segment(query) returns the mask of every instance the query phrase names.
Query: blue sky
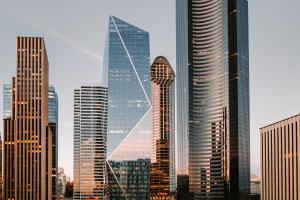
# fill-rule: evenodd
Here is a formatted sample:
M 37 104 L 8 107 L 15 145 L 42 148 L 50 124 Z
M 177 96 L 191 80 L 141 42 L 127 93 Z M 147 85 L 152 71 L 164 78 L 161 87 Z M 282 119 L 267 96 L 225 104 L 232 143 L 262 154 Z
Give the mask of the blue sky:
M 176 43 L 175 38 L 175 0 L 91 0 L 87 1 L 61 0 L 42 1 L 34 0 L 21 1 L 13 0 L 7 1 L 1 0 L 0 5 L 0 116 L 2 120 L 2 83 L 9 83 L 15 74 L 16 50 L 15 40 L 17 35 L 32 36 L 44 36 L 50 65 L 50 83 L 55 86 L 59 97 L 59 165 L 65 168 L 67 175 L 72 176 L 73 156 L 73 89 L 83 84 L 94 83 L 101 83 L 102 65 L 109 15 L 114 15 L 149 32 L 151 45 L 151 60 L 158 55 L 165 55 L 175 68 Z M 298 58 L 300 51 L 300 0 L 249 0 L 250 52 L 251 130 L 251 168 L 253 172 L 259 173 L 259 128 L 269 123 L 295 114 L 300 113 L 300 93 L 298 92 L 300 68 Z M 0 119 L 0 131 L 4 125 Z

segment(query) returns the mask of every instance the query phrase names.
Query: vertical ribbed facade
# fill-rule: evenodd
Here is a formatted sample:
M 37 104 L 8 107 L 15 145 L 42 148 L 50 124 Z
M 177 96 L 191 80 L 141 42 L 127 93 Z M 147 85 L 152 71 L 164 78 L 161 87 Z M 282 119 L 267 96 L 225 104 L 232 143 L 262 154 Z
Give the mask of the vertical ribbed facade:
M 105 197 L 105 190 L 106 178 L 105 174 L 106 168 L 106 150 L 107 128 L 107 88 L 99 86 L 81 86 L 81 89 L 74 89 L 74 194 L 73 198 L 76 200 L 89 198 L 104 199 Z
M 176 62 L 178 67 L 176 67 L 176 74 L 180 74 L 176 79 L 176 89 L 177 105 L 176 109 L 177 125 L 177 153 L 176 170 L 177 174 L 181 176 L 183 180 L 188 177 L 188 132 L 189 124 L 188 120 L 189 100 L 188 89 L 189 91 L 188 78 L 188 69 L 189 64 L 188 55 L 188 28 L 187 30 L 188 16 L 187 12 L 188 10 L 188 1 L 181 0 L 180 2 L 176 0 L 176 28 L 177 32 L 176 37 L 176 47 L 177 51 L 176 58 Z M 179 181 L 178 184 L 182 184 Z M 178 179 L 181 180 L 181 178 Z
M 296 200 L 300 199 L 300 158 L 300 115 L 296 115 L 260 129 L 261 149 L 261 184 L 262 188 L 261 195 L 261 200 L 268 200 L 287 199 Z
M 48 123 L 48 63 L 44 40 L 39 37 L 17 37 L 17 74 L 12 83 L 12 96 L 11 117 L 4 120 L 4 199 L 18 199 L 27 200 L 52 199 L 52 133 Z
M 55 199 L 56 197 L 56 191 L 57 175 L 58 153 L 58 98 L 54 86 L 50 85 L 49 87 L 48 94 L 48 120 L 49 126 L 52 132 L 52 198 Z M 11 118 L 12 108 L 11 110 L 12 92 L 12 85 L 10 84 L 4 84 L 3 89 L 3 115 L 4 119 L 6 119 Z
M 150 182 L 150 199 L 174 199 L 173 193 L 176 189 L 175 166 L 175 128 L 174 123 L 175 115 L 174 108 L 175 110 L 174 99 L 174 83 L 175 75 L 173 70 L 166 58 L 160 56 L 155 59 L 151 67 L 151 80 L 152 92 L 153 114 L 152 148 Z
M 184 165 L 185 158 L 178 158 L 178 166 L 188 167 L 189 183 L 189 191 L 193 199 L 248 199 L 250 192 L 250 167 L 249 92 L 248 29 L 248 0 L 193 0 L 189 1 L 177 0 L 176 4 L 177 14 L 177 97 L 177 113 L 178 151 L 188 149 L 188 164 Z M 188 113 L 184 113 L 184 108 L 188 109 Z M 186 121 L 182 119 L 187 114 Z M 179 170 L 177 174 L 183 174 Z M 186 129 L 186 122 L 189 123 Z

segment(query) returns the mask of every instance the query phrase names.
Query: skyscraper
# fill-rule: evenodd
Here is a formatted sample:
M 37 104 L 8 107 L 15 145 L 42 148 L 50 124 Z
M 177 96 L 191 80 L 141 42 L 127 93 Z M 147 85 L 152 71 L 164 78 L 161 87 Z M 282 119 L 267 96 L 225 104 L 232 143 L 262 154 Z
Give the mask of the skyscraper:
M 11 114 L 12 112 L 11 108 L 12 92 L 11 84 L 4 84 L 3 87 L 3 117 L 4 119 L 11 118 Z
M 108 189 L 109 199 L 114 200 L 125 200 L 129 199 L 144 200 L 149 200 L 150 195 L 149 191 L 150 173 L 150 168 L 151 164 L 150 159 L 137 159 L 139 160 L 127 161 L 110 161 L 110 166 L 113 170 L 108 170 Z
M 260 128 L 261 154 L 261 199 L 265 200 L 282 199 L 299 199 L 300 197 L 300 148 L 300 114 L 290 117 Z
M 154 61 L 151 67 L 151 81 L 152 91 L 153 113 L 153 122 L 152 145 L 151 167 L 150 182 L 150 199 L 175 199 L 176 180 L 175 173 L 175 100 L 175 93 L 174 82 L 175 76 L 174 71 L 165 57 L 159 56 Z
M 92 198 L 105 199 L 105 188 L 106 178 L 105 174 L 106 170 L 106 149 L 107 127 L 107 88 L 99 86 L 81 86 L 80 88 L 74 90 L 74 194 L 73 198 L 76 200 L 81 199 Z
M 49 86 L 48 97 L 48 120 L 52 133 L 52 151 L 51 149 L 52 155 L 52 193 L 53 199 L 56 199 L 57 174 L 58 164 L 58 97 L 56 93 L 55 88 L 55 87 L 51 85 Z
M 11 84 L 4 84 L 3 87 L 3 119 L 7 119 L 11 118 L 11 111 L 12 113 L 11 107 L 12 95 Z M 0 197 L 3 198 L 4 198 L 3 193 L 4 188 L 3 181 L 3 172 L 2 174 L 3 166 L 3 159 L 2 157 L 4 150 L 2 143 L 2 139 L 1 142 L 1 163 L 0 172 L 1 170 L 0 177 Z M 1 134 L 0 132 L 0 136 L 1 138 Z
M 251 200 L 258 200 L 262 198 L 260 198 L 261 194 L 261 181 L 259 177 L 255 175 L 251 175 L 250 182 Z
M 3 153 L 3 148 L 2 148 L 3 146 L 1 132 L 0 133 L 0 198 L 3 199 L 3 171 L 2 173 L 3 159 L 2 157 Z
M 54 86 L 50 85 L 49 87 L 48 94 L 48 120 L 52 133 L 52 196 L 54 200 L 56 196 L 57 170 L 58 156 L 58 98 Z M 11 114 L 12 112 L 11 108 L 12 92 L 12 88 L 11 84 L 4 84 L 3 89 L 3 113 L 4 119 L 12 118 Z
M 249 139 L 250 135 L 249 124 L 249 70 L 248 35 L 248 0 L 213 0 L 209 1 L 199 0 L 188 1 L 176 0 L 177 34 L 177 100 L 178 168 L 178 175 L 189 175 L 189 189 L 194 199 L 210 198 L 215 199 L 248 199 L 250 191 L 250 144 Z
M 65 172 L 64 174 L 64 169 L 60 167 L 59 169 L 58 167 L 57 178 L 57 198 L 59 199 L 63 199 L 65 195 L 66 190 L 66 186 L 67 182 Z
M 151 98 L 150 75 L 150 60 L 149 37 L 149 33 L 139 28 L 113 16 L 109 16 L 109 27 L 106 47 L 104 59 L 104 68 L 108 76 L 107 85 L 108 83 L 108 157 L 108 170 L 114 173 L 113 168 L 109 165 L 113 161 L 136 161 L 139 159 L 150 159 L 151 155 L 151 117 L 152 113 Z M 122 189 L 125 191 L 131 191 L 124 188 Z
M 12 96 L 11 117 L 4 119 L 4 199 L 52 199 L 52 152 L 52 133 L 48 123 L 48 62 L 44 39 L 39 37 L 17 37 L 17 75 L 12 81 Z

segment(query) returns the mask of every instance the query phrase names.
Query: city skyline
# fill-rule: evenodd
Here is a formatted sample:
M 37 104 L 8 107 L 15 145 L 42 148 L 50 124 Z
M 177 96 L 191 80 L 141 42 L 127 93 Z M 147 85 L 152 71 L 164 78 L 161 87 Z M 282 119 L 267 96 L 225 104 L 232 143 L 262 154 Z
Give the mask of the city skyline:
M 299 3 L 296 1 L 290 1 L 294 3 L 282 4 L 278 1 L 273 5 L 274 9 L 286 13 L 290 13 L 289 17 L 284 17 L 280 19 L 284 14 L 278 14 L 271 12 L 270 8 L 268 8 L 269 14 L 258 23 L 258 25 L 254 26 L 253 21 L 257 22 L 260 17 L 264 16 L 261 9 L 259 7 L 267 7 L 267 2 L 261 2 L 258 7 L 258 3 L 250 0 L 250 24 L 252 20 L 252 26 L 257 27 L 261 26 L 261 30 L 252 31 L 250 26 L 250 44 L 252 48 L 252 52 L 250 52 L 250 65 L 254 68 L 250 74 L 250 77 L 254 77 L 250 83 L 252 100 L 251 121 L 252 143 L 254 147 L 259 140 L 259 133 L 258 128 L 270 122 L 277 120 L 298 112 L 296 103 L 300 98 L 296 93 L 295 97 L 283 90 L 284 86 L 291 88 L 290 90 L 296 89 L 294 85 L 297 85 L 297 81 L 296 75 L 299 71 L 295 68 L 297 65 L 294 60 L 288 58 L 296 57 L 297 47 L 296 47 L 299 41 L 291 42 L 289 38 L 284 39 L 280 37 L 284 30 L 279 31 L 279 27 L 287 27 L 280 22 L 286 20 L 290 26 L 294 21 L 292 17 L 296 18 L 300 16 L 295 13 L 295 8 L 299 7 Z M 16 25 L 22 24 L 26 31 L 21 34 L 38 35 L 45 37 L 46 44 L 52 46 L 52 51 L 47 53 L 53 58 L 58 57 L 57 59 L 51 59 L 52 64 L 51 65 L 52 74 L 49 79 L 53 79 L 53 83 L 57 89 L 59 97 L 68 95 L 73 92 L 68 90 L 74 85 L 78 86 L 80 83 L 73 80 L 71 84 L 65 81 L 63 78 L 64 72 L 62 75 L 58 75 L 58 73 L 63 72 L 65 68 L 58 68 L 67 63 L 56 61 L 62 59 L 55 51 L 59 45 L 56 43 L 64 43 L 61 37 L 50 31 L 42 31 L 36 27 L 32 27 L 32 24 L 26 22 L 30 21 L 38 24 L 42 21 L 36 21 L 29 15 L 30 20 L 26 21 L 28 15 L 25 15 L 25 20 L 19 18 L 14 15 L 15 13 L 13 3 L 7 3 L 7 5 L 1 6 L 1 14 L 5 17 L 0 20 L 0 23 L 4 25 L 6 24 L 5 20 L 9 20 L 13 22 L 12 25 L 8 26 L 8 30 L 4 31 L 3 35 L 10 33 L 14 39 L 20 33 Z M 68 65 L 76 67 L 80 72 L 84 71 L 89 64 L 95 66 L 89 73 L 83 74 L 83 77 L 78 80 L 83 80 L 85 76 L 93 76 L 92 80 L 98 78 L 91 72 L 101 72 L 101 61 L 99 61 L 103 51 L 103 41 L 100 43 L 95 34 L 93 37 L 98 43 L 94 46 L 89 43 L 86 46 L 92 45 L 92 49 L 97 49 L 98 53 L 95 61 L 95 53 L 86 52 L 82 55 L 76 50 L 79 45 L 73 44 L 72 48 L 75 55 L 81 55 L 83 60 L 85 61 L 78 64 L 71 62 Z M 8 78 L 15 73 L 14 66 L 15 68 L 15 51 L 4 51 L 15 48 L 14 40 L 7 39 L 7 42 L 3 42 L 4 48 L 1 47 L 1 52 L 3 56 L 0 67 L 1 71 L 1 84 L 8 81 Z M 65 112 L 67 110 L 73 109 L 71 107 L 67 109 L 63 108 L 60 112 L 62 115 L 62 120 L 60 117 L 60 129 L 59 133 L 65 135 L 58 141 L 63 145 L 62 141 L 66 142 L 68 137 L 69 139 L 73 133 L 72 128 L 72 116 L 69 116 L 69 111 Z M 148 19 L 147 23 L 143 24 L 141 19 L 135 19 L 133 14 L 126 14 L 124 11 L 119 13 L 115 9 L 114 13 L 116 16 L 123 15 L 125 20 L 135 24 L 135 23 L 146 29 L 152 26 L 147 24 L 151 24 L 151 20 Z M 67 174 L 72 176 L 69 163 L 73 161 L 68 160 L 66 154 L 69 155 L 67 150 L 62 149 L 61 145 L 59 145 L 60 152 L 59 153 L 60 157 L 59 166 L 62 166 L 68 169 Z M 259 170 L 259 159 L 255 157 L 259 157 L 258 148 L 252 148 L 252 170 L 257 174 Z M 165 55 L 169 58 L 166 54 L 172 54 L 170 57 L 170 61 L 175 67 L 174 51 L 170 53 L 166 49 L 161 52 L 158 49 L 159 45 L 154 41 L 156 45 L 156 50 L 152 53 L 151 57 L 160 54 Z M 277 98 L 276 91 L 279 87 L 286 95 L 281 96 L 292 97 L 294 98 L 288 100 L 288 105 L 282 105 L 280 104 L 287 99 Z M 270 22 L 268 18 L 269 15 L 274 16 L 274 20 L 278 20 L 277 24 L 269 27 L 270 30 L 266 30 L 266 28 L 262 28 L 263 23 Z M 268 39 L 267 34 L 271 35 L 271 31 L 275 31 L 275 33 L 272 32 L 273 36 L 278 39 L 279 44 L 282 45 L 281 48 L 277 46 L 275 49 L 271 43 L 273 40 Z M 299 32 L 299 29 L 291 27 L 287 30 L 287 35 L 291 36 L 290 38 L 296 38 L 296 36 Z M 280 82 L 283 86 L 278 85 L 276 80 L 283 75 L 289 76 L 289 80 L 286 80 L 286 83 Z M 294 47 L 289 53 L 289 56 L 280 50 L 288 47 L 288 45 Z M 175 9 L 173 0 L 163 4 L 165 9 L 170 7 L 168 3 L 174 5 L 168 10 Z M 105 25 L 98 29 L 97 35 L 101 31 L 104 36 L 106 34 Z M 69 99 L 65 99 L 59 107 L 66 107 L 70 101 Z M 270 104 L 266 104 L 270 102 L 270 101 L 259 103 L 262 98 L 270 99 L 274 100 Z M 254 12 L 251 8 L 259 10 L 258 16 L 254 16 Z M 273 78 L 268 78 L 267 71 L 272 71 Z M 48 18 L 43 18 L 49 26 L 52 21 Z M 252 36 L 252 32 L 261 33 L 261 35 L 257 36 Z M 81 42 L 85 45 L 85 40 L 79 37 L 79 43 Z M 262 43 L 270 48 L 264 48 L 257 43 Z M 268 79 L 268 86 L 263 85 L 258 87 Z M 269 52 L 271 55 L 265 55 L 262 58 L 263 52 Z M 254 53 L 256 50 L 256 45 L 262 48 Z M 140 4 L 136 5 L 143 7 L 143 11 L 147 10 Z M 108 14 L 103 20 L 103 21 L 107 21 Z M 272 62 L 267 60 L 271 58 L 275 60 Z M 280 70 L 280 66 L 284 66 L 284 70 Z M 295 21 L 295 27 L 300 22 Z M 54 27 L 57 32 L 60 27 Z M 114 3 L 107 3 L 111 5 L 119 1 L 114 1 Z M 73 76 L 78 79 L 79 74 Z M 63 126 L 69 127 L 71 124 L 71 130 Z M 170 32 L 174 32 L 174 25 L 173 27 Z M 267 96 L 268 92 L 269 92 L 273 95 Z M 67 46 L 71 43 L 68 39 Z M 57 7 L 52 5 L 51 9 Z M 2 106 L 2 95 L 0 101 Z M 275 52 L 275 50 L 277 48 L 279 52 Z M 264 68 L 266 70 L 260 70 L 260 68 Z M 286 8 L 282 11 L 281 7 Z M 3 57 L 8 54 L 7 58 Z M 154 28 L 153 28 L 150 36 L 153 32 Z M 262 51 L 267 49 L 270 51 Z M 53 75 L 57 75 L 56 79 Z M 67 85 L 67 87 L 63 87 L 63 85 Z M 54 64 L 59 63 L 58 66 Z M 2 129 L 2 122 L 0 128 Z M 98 24 L 95 21 L 93 23 Z M 83 65 L 80 67 L 77 65 Z M 171 43 L 170 40 L 166 39 Z M 254 39 L 254 44 L 252 43 Z

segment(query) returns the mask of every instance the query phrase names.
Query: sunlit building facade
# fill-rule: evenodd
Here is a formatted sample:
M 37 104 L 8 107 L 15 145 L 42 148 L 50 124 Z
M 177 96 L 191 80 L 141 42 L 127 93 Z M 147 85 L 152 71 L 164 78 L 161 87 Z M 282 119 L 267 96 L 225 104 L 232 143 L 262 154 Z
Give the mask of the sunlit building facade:
M 105 81 L 108 85 L 108 151 L 107 156 L 109 173 L 114 173 L 114 170 L 109 161 L 115 161 L 122 162 L 131 161 L 135 162 L 139 159 L 151 159 L 151 139 L 152 113 L 151 96 L 150 73 L 150 58 L 149 33 L 114 16 L 110 16 L 105 54 L 104 59 L 104 74 L 107 74 L 108 80 Z M 122 188 L 122 190 L 130 192 L 130 189 Z M 117 183 L 121 181 L 116 180 Z M 129 196 L 132 194 L 125 194 Z
M 197 0 L 186 1 L 176 0 L 177 38 L 177 64 L 176 68 L 177 86 L 177 130 L 178 140 L 177 174 L 181 176 L 188 175 L 189 183 L 189 191 L 193 199 L 250 199 L 250 141 L 249 118 L 249 68 L 248 35 L 248 0 L 213 0 L 209 1 Z
M 80 88 L 74 90 L 74 191 L 73 200 L 80 200 L 90 198 L 103 199 L 105 198 L 106 168 L 106 155 L 107 121 L 107 88 L 99 86 L 81 86 Z
M 4 119 L 4 199 L 52 199 L 52 133 L 48 121 L 48 62 L 44 39 L 39 37 L 17 37 L 17 72 L 12 81 L 11 116 Z
M 175 199 L 176 180 L 175 169 L 175 84 L 175 75 L 173 70 L 167 59 L 165 57 L 159 56 L 154 61 L 151 67 L 151 79 L 152 97 L 153 109 L 152 151 L 151 162 L 150 185 L 150 199 Z
M 129 199 L 144 200 L 149 200 L 150 192 L 149 194 L 150 168 L 151 164 L 150 159 L 139 159 L 132 161 L 110 161 L 110 166 L 114 170 L 108 171 L 108 186 L 109 184 L 108 190 L 109 200 L 125 200 Z
M 56 197 L 56 192 L 57 174 L 58 152 L 58 97 L 54 86 L 50 85 L 49 87 L 48 94 L 48 117 L 49 127 L 51 128 L 52 134 L 52 192 L 52 196 L 54 200 Z M 11 114 L 12 110 L 11 111 L 12 90 L 12 85 L 10 84 L 4 84 L 3 89 L 3 115 L 4 119 L 6 119 L 11 118 Z
M 300 150 L 300 115 L 296 115 L 261 128 L 260 127 L 261 160 L 261 199 L 265 200 L 282 199 L 300 199 Z

